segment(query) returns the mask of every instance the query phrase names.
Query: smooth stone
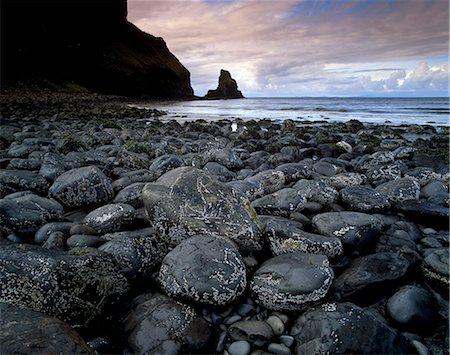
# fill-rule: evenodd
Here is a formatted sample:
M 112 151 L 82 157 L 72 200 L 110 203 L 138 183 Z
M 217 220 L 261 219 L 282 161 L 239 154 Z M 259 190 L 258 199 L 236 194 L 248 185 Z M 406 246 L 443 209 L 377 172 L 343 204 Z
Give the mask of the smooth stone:
M 285 330 L 285 326 L 281 319 L 276 316 L 270 316 L 265 320 L 271 327 L 275 335 L 279 335 L 283 334 L 284 330 Z
M 422 355 L 430 355 L 430 352 L 426 346 L 422 343 L 416 340 L 412 340 L 411 342 L 415 349 L 417 353 L 417 354 Z
M 24 170 L 8 170 L 0 169 L 0 199 L 7 195 L 19 191 L 28 190 L 32 191 L 37 194 L 42 195 L 46 195 L 49 185 L 48 181 L 44 177 L 40 175 L 35 172 Z
M 448 223 L 450 215 L 449 212 L 449 208 L 445 206 L 432 203 L 425 201 L 404 201 L 396 205 L 399 212 L 403 213 L 408 219 L 413 220 L 418 223 L 440 229 L 441 228 L 448 229 Z
M 395 203 L 405 201 L 418 200 L 420 192 L 420 186 L 417 181 L 411 178 L 401 178 L 384 183 L 376 187 L 376 191 L 386 196 L 390 203 Z
M 243 303 L 245 304 L 241 304 L 237 307 L 236 311 L 240 316 L 245 317 L 250 315 L 254 313 L 255 311 L 255 307 L 252 305 L 247 304 Z
M 59 201 L 65 206 L 72 207 L 83 207 L 87 205 L 93 205 L 108 202 L 113 196 L 113 190 L 109 179 L 97 166 L 88 166 L 86 167 L 72 169 L 57 177 L 49 190 L 49 196 L 53 197 Z
M 389 299 L 386 306 L 388 316 L 401 328 L 408 331 L 423 333 L 431 333 L 437 321 L 437 315 L 435 307 L 435 303 L 432 294 L 420 287 L 407 285 L 401 288 L 392 296 Z
M 432 284 L 436 286 L 439 291 L 444 292 L 444 294 L 448 294 L 448 289 L 450 284 L 449 279 L 449 249 L 446 247 L 432 250 L 429 254 L 425 256 L 422 265 L 422 272 L 427 280 L 429 280 Z
M 333 284 L 333 290 L 337 299 L 350 299 L 357 303 L 364 304 L 381 299 L 386 292 L 396 287 L 401 280 L 406 276 L 409 268 L 409 262 L 403 257 L 392 252 L 379 252 L 381 253 L 372 254 L 360 257 L 354 260 L 335 281 Z
M 297 190 L 299 195 L 303 197 L 307 201 L 301 201 L 297 207 L 297 211 L 301 211 L 303 208 L 302 203 L 305 204 L 308 202 L 312 202 L 317 203 L 321 206 L 329 206 L 337 200 L 338 194 L 337 190 L 330 185 L 326 180 L 308 180 L 302 179 L 294 184 L 293 189 Z
M 413 349 L 409 340 L 396 330 L 390 327 L 376 315 L 350 303 L 328 303 L 314 309 L 308 310 L 296 319 L 291 329 L 291 335 L 296 339 L 296 345 L 293 351 L 296 354 L 338 353 L 339 354 L 353 353 L 370 354 L 406 354 L 413 353 Z
M 357 186 L 363 184 L 366 180 L 366 179 L 365 175 L 357 173 L 351 172 L 347 173 L 342 173 L 329 177 L 327 180 L 332 187 L 339 190 L 346 187 L 353 186 Z
M 247 181 L 254 183 L 262 188 L 262 192 L 261 195 L 266 195 L 274 192 L 283 188 L 286 181 L 283 171 L 273 170 L 265 170 L 245 179 Z
M 46 242 L 52 233 L 57 232 L 61 232 L 67 237 L 69 236 L 69 232 L 72 226 L 72 223 L 68 222 L 52 222 L 45 224 L 39 228 L 39 230 L 35 233 L 34 238 L 34 242 L 41 245 Z
M 294 343 L 295 340 L 294 337 L 293 337 L 289 335 L 280 335 L 279 339 L 284 345 L 290 348 Z
M 44 155 L 44 157 L 38 174 L 50 181 L 54 181 L 55 179 L 66 171 L 64 164 L 64 160 L 62 156 L 56 153 L 49 152 Z
M 218 163 L 231 170 L 236 170 L 244 168 L 244 164 L 234 149 L 225 148 L 223 149 L 212 149 L 208 152 L 207 156 L 209 160 Z
M 313 171 L 323 176 L 329 177 L 334 176 L 337 172 L 337 171 L 336 167 L 332 164 L 325 162 L 319 161 L 313 165 Z
M 239 315 L 233 315 L 229 317 L 228 317 L 224 320 L 224 324 L 228 326 L 229 326 L 241 320 L 243 318 Z
M 82 234 L 91 235 L 96 235 L 97 233 L 95 229 L 89 226 L 82 224 L 73 224 L 69 231 L 70 235 Z M 86 216 L 83 216 L 83 220 L 85 217 Z
M 58 231 L 55 231 L 50 234 L 47 239 L 42 246 L 44 248 L 48 249 L 65 250 L 67 238 L 67 235 L 62 232 Z
M 307 202 L 306 198 L 302 196 L 300 192 L 293 188 L 284 188 L 273 193 L 269 194 L 257 199 L 252 202 L 252 206 L 257 212 L 261 214 L 265 213 L 272 214 L 282 214 L 283 212 L 288 213 L 295 210 L 299 204 L 303 204 Z
M 294 252 L 293 253 L 283 254 L 270 259 L 263 263 L 260 268 L 256 271 L 251 281 L 250 288 L 253 293 L 255 301 L 264 307 L 273 310 L 288 311 L 301 310 L 321 300 L 326 294 L 331 285 L 334 275 L 333 270 L 329 267 L 329 263 L 326 256 L 318 254 L 310 254 Z
M 390 204 L 387 198 L 383 195 L 379 193 L 374 189 L 370 187 L 366 186 L 352 186 L 343 188 L 340 192 L 340 197 L 344 205 L 348 206 L 351 210 L 356 211 L 368 213 L 373 212 L 379 212 L 390 208 Z
M 159 274 L 159 281 L 163 290 L 170 296 L 204 304 L 219 306 L 231 303 L 244 292 L 247 283 L 245 266 L 235 244 L 227 239 L 204 234 L 200 234 L 183 241 L 164 257 Z
M 227 169 L 226 167 L 218 163 L 214 162 L 208 162 L 203 168 L 203 170 L 207 172 L 208 174 L 217 176 L 219 180 L 224 182 L 233 180 L 236 178 L 236 174 Z
M 250 344 L 247 341 L 243 340 L 241 341 L 236 341 L 230 344 L 230 345 L 227 349 L 230 355 L 248 355 L 250 352 L 251 348 Z
M 139 208 L 144 206 L 142 195 L 142 191 L 145 183 L 141 182 L 137 182 L 130 185 L 119 191 L 113 200 L 113 202 L 118 203 L 122 203 L 131 205 L 135 208 Z
M 184 165 L 182 160 L 176 155 L 164 155 L 155 159 L 152 163 L 149 168 L 149 173 L 156 178 L 160 177 L 165 173 L 169 171 Z
M 271 343 L 270 345 L 269 343 L 268 350 L 269 352 L 275 354 L 291 354 L 291 352 L 289 348 L 286 345 L 282 344 L 275 343 Z
M 118 231 L 133 221 L 135 214 L 135 209 L 131 205 L 120 203 L 115 203 L 102 206 L 92 211 L 84 217 L 83 223 L 95 230 L 97 234 L 104 234 Z
M 67 239 L 66 244 L 68 248 L 83 247 L 97 247 L 105 243 L 107 241 L 106 240 L 100 237 L 93 235 L 80 234 L 76 234 L 71 236 Z

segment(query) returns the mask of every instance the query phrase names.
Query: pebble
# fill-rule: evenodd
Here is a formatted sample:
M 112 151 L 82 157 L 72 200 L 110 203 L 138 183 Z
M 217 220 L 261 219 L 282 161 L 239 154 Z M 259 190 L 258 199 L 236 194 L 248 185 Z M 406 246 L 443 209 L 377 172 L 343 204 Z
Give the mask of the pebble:
M 233 324 L 241 320 L 243 318 L 239 315 L 232 315 L 224 320 L 224 324 L 228 326 Z
M 282 335 L 285 330 L 285 326 L 281 319 L 276 316 L 270 316 L 270 317 L 266 319 L 266 321 L 271 327 L 272 328 L 275 335 Z
M 245 317 L 250 315 L 255 312 L 255 310 L 254 306 L 247 304 L 241 304 L 237 307 L 236 311 L 240 316 Z
M 235 341 L 228 347 L 228 351 L 230 355 L 247 355 L 250 353 L 251 349 L 251 348 L 250 344 L 246 341 Z
M 289 335 L 281 335 L 279 338 L 280 340 L 285 346 L 290 347 L 293 345 L 294 341 L 294 337 L 293 337 Z
M 268 347 L 268 351 L 275 354 L 291 354 L 291 352 L 289 348 L 286 345 L 282 344 L 275 343 L 271 343 Z

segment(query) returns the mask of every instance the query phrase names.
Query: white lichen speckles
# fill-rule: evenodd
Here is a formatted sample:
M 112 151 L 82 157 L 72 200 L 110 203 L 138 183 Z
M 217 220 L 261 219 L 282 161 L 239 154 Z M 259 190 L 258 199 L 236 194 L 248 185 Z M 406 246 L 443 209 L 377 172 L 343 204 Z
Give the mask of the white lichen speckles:
M 356 229 L 356 227 L 355 226 L 347 225 L 342 227 L 338 230 L 332 232 L 334 233 L 331 233 L 337 237 L 341 237 L 345 235 L 352 230 Z

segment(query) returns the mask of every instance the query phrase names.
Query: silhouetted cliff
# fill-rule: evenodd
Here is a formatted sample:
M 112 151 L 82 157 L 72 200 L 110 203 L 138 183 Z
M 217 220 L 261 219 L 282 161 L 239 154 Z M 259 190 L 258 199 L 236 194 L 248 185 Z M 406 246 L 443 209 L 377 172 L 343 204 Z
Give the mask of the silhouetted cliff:
M 193 96 L 193 91 L 190 85 L 190 73 L 168 49 L 163 39 L 144 33 L 126 20 L 127 12 L 127 0 L 2 0 L 1 9 L 1 82 L 3 87 L 18 81 L 37 83 L 49 82 L 59 85 L 72 83 L 100 93 L 147 96 L 152 97 L 184 98 Z
M 209 90 L 205 97 L 207 99 L 231 99 L 244 98 L 243 94 L 238 89 L 237 83 L 231 76 L 230 72 L 222 69 L 220 73 L 218 86 L 216 90 Z

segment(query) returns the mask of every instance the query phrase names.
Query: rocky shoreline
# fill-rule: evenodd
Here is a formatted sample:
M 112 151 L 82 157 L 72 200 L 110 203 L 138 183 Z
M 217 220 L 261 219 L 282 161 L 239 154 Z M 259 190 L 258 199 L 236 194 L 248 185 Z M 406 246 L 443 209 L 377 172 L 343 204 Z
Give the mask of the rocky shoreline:
M 242 121 L 238 119 L 184 122 L 162 120 L 163 112 L 130 107 L 130 99 L 87 94 L 61 94 L 7 92 L 1 94 L 0 169 L 0 325 L 0 353 L 216 353 L 225 354 L 395 353 L 448 354 L 449 214 L 448 127 L 363 125 L 359 122 L 309 124 L 298 122 Z

